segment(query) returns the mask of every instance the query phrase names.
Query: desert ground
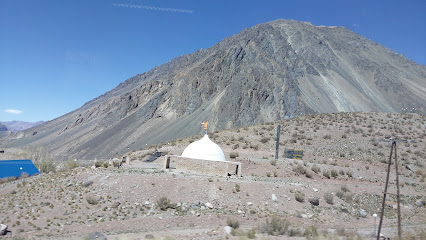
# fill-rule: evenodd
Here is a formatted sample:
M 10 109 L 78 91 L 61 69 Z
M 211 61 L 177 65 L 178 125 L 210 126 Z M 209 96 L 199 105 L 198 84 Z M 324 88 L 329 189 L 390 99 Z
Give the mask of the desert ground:
M 209 133 L 210 138 L 222 148 L 228 160 L 242 162 L 242 177 L 230 176 L 204 175 L 163 168 L 164 155 L 180 155 L 188 144 L 201 138 L 203 131 L 200 127 L 200 135 L 130 152 L 117 159 L 127 158 L 131 160 L 118 168 L 108 160 L 98 160 L 96 166 L 79 159 L 61 163 L 55 162 L 55 171 L 0 183 L 0 223 L 7 224 L 10 231 L 3 239 L 272 239 L 373 239 L 379 221 L 388 164 L 391 142 L 396 140 L 399 175 L 403 239 L 426 239 L 426 194 L 425 190 L 426 118 L 418 114 L 364 113 L 337 113 L 302 116 L 260 125 Z M 393 240 L 397 235 L 397 211 L 396 194 L 387 194 L 382 233 Z M 47 159 L 38 159 L 25 149 L 6 149 L 2 158 L 32 158 L 36 164 L 45 164 Z M 302 160 L 283 158 L 284 148 L 300 149 L 305 152 Z M 395 163 L 391 165 L 389 192 L 396 193 Z M 281 124 L 279 158 L 275 159 L 276 126 Z

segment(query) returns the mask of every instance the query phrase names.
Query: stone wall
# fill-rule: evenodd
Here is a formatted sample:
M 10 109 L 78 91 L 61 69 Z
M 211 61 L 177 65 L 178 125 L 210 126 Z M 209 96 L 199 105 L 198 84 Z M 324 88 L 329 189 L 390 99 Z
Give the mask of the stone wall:
M 171 168 L 173 165 L 176 170 L 195 173 L 210 175 L 220 175 L 225 176 L 232 175 L 236 175 L 241 178 L 241 162 L 221 161 L 203 160 L 199 159 L 187 158 L 179 156 L 171 155 L 166 155 L 164 159 L 163 168 L 167 169 Z

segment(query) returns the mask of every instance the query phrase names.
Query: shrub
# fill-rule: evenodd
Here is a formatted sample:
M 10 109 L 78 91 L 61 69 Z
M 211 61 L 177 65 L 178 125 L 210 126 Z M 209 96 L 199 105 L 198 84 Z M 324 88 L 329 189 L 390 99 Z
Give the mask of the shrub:
M 67 168 L 71 170 L 72 169 L 77 168 L 78 166 L 77 162 L 74 161 L 70 159 L 71 160 L 68 160 L 67 164 Z
M 329 179 L 330 179 L 330 173 L 327 169 L 326 171 L 323 171 L 323 176 Z
M 257 145 L 250 145 L 250 148 L 256 151 L 259 150 L 259 146 Z
M 270 161 L 270 163 L 272 166 L 276 166 L 277 162 L 277 161 L 278 160 L 274 159 Z
M 266 219 L 266 220 L 265 224 L 260 227 L 260 231 L 269 235 L 277 236 L 285 234 L 289 227 L 289 223 L 286 220 L 279 217 L 275 215 L 273 215 L 271 219 Z
M 299 202 L 304 202 L 305 194 L 299 191 L 295 193 L 295 200 Z
M 314 164 L 311 168 L 311 170 L 317 174 L 319 173 L 317 172 L 321 172 L 320 168 L 316 165 Z
M 318 237 L 319 234 L 318 233 L 317 227 L 315 226 L 311 226 L 307 228 L 306 227 L 304 234 L 304 236 L 308 239 L 310 239 L 310 237 Z
M 240 192 L 240 186 L 237 184 L 235 184 L 235 190 L 236 192 Z
M 340 190 L 338 192 L 337 190 L 336 196 L 341 199 L 344 200 L 345 196 L 345 195 L 344 191 Z
M 255 239 L 256 237 L 256 231 L 253 227 L 252 229 L 248 230 L 246 236 L 247 234 L 247 238 L 251 239 Z
M 288 236 L 292 237 L 295 236 L 301 236 L 302 234 L 300 229 L 298 228 L 290 228 L 290 230 L 288 232 Z
M 350 178 L 352 178 L 353 175 L 351 171 L 348 170 L 346 173 L 346 175 Z
M 172 208 L 173 207 L 173 203 L 172 205 L 171 200 L 164 196 L 157 199 L 156 204 L 159 209 L 163 211 L 165 211 L 169 208 Z
M 19 178 L 22 179 L 26 178 L 30 175 L 26 172 L 22 172 Z
M 269 138 L 263 138 L 259 141 L 264 144 L 268 142 L 269 140 Z
M 293 171 L 299 175 L 304 175 L 306 173 L 306 169 L 302 166 L 298 164 L 297 165 L 293 167 Z
M 334 178 L 338 177 L 338 172 L 337 171 L 333 169 L 332 171 L 331 169 L 331 176 Z
M 95 162 L 95 167 L 97 168 L 102 166 L 102 163 L 98 161 Z
M 55 169 L 55 167 L 52 160 L 48 159 L 50 160 L 43 160 L 41 161 L 37 164 L 36 165 L 40 172 L 45 173 L 53 172 Z
M 233 228 L 234 229 L 238 229 L 240 225 L 238 220 L 229 219 L 228 217 L 227 221 L 227 225 Z
M 271 173 L 270 172 L 266 172 L 266 176 L 269 177 L 271 176 Z
M 331 205 L 333 204 L 333 199 L 334 197 L 332 193 L 328 192 L 324 193 L 324 198 L 327 203 Z
M 108 168 L 109 164 L 108 162 L 104 162 L 103 165 L 104 168 Z
M 327 134 L 328 135 L 323 136 L 323 139 L 331 139 L 331 135 Z
M 235 158 L 239 157 L 239 153 L 237 152 L 231 152 L 229 155 L 229 156 L 231 159 L 235 159 Z
M 345 184 L 341 186 L 341 190 L 344 192 L 349 192 L 350 191 L 346 184 Z

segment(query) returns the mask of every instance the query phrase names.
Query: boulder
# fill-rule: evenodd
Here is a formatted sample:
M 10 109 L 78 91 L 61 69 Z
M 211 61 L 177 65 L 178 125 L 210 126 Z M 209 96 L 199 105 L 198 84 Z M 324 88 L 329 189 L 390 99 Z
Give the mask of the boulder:
M 229 235 L 231 234 L 232 228 L 233 227 L 227 226 L 224 227 L 224 232 Z
M 213 205 L 209 202 L 207 202 L 206 204 L 205 202 L 205 207 L 212 209 L 213 209 Z
M 107 240 L 107 237 L 104 235 L 98 232 L 91 232 L 93 233 L 89 233 L 88 236 L 87 236 L 89 240 Z
M 9 227 L 5 224 L 0 224 L 0 235 L 6 235 L 8 231 L 7 228 Z
M 87 187 L 93 184 L 93 181 L 87 181 L 82 184 L 84 185 L 82 186 Z
M 310 196 L 309 201 L 312 205 L 318 206 L 319 204 L 319 198 L 317 197 L 311 197 Z
M 361 209 L 360 209 L 359 213 L 361 217 L 366 218 L 368 214 L 367 213 L 365 210 Z
M 425 203 L 422 199 L 418 199 L 416 202 L 416 206 L 418 207 L 422 207 L 426 204 Z
M 112 202 L 111 208 L 117 208 L 120 204 L 120 202 L 114 202 L 113 204 Z

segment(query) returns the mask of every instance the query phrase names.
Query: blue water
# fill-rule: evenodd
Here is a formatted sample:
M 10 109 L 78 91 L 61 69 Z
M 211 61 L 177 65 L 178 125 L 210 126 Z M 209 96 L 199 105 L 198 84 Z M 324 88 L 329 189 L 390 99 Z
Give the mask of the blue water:
M 5 161 L 0 161 L 0 178 L 9 177 L 13 176 L 18 177 L 24 172 L 28 173 L 30 175 L 39 174 L 39 171 L 34 164 L 33 164 L 31 160 L 3 160 Z

